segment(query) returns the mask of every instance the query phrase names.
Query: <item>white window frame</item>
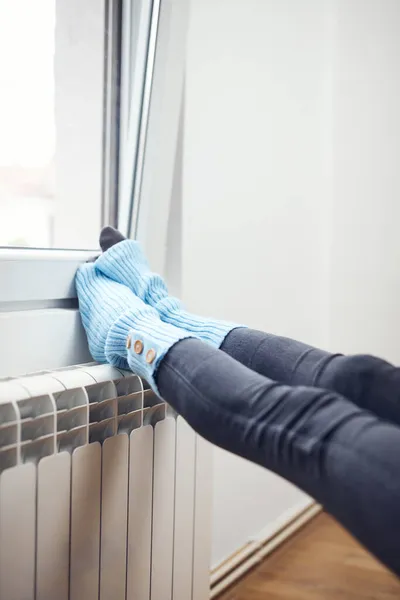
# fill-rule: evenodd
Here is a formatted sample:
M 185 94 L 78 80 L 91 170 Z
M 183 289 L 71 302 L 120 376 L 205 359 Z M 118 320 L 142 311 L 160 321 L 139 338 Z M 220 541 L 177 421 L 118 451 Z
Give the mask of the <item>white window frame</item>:
M 150 29 L 150 36 L 147 49 L 146 82 L 143 92 L 142 109 L 139 130 L 134 120 L 132 128 L 128 128 L 127 143 L 128 155 L 121 165 L 127 165 L 128 172 L 123 173 L 121 184 L 122 192 L 119 226 L 128 236 L 139 240 L 144 247 L 153 270 L 164 274 L 167 268 L 167 253 L 168 223 L 171 205 L 177 192 L 176 179 L 180 177 L 182 165 L 180 149 L 182 145 L 183 129 L 180 122 L 183 111 L 184 79 L 186 56 L 186 42 L 189 19 L 189 0 L 154 0 Z M 131 93 L 130 100 L 135 104 L 136 98 Z M 143 21 L 149 18 L 148 14 L 144 11 Z M 135 170 L 135 180 L 129 178 Z M 135 147 L 134 140 L 138 140 Z
M 78 266 L 94 255 L 95 251 L 10 249 L 1 248 L 0 256 L 0 377 L 11 377 L 37 371 L 58 368 L 91 361 L 84 333 L 81 327 L 74 284 L 74 276 Z M 152 77 L 151 81 L 147 80 L 139 136 L 140 167 L 136 173 L 137 181 L 134 187 L 133 220 L 128 232 L 142 242 L 154 269 L 164 273 L 166 266 L 166 247 L 168 232 L 168 218 L 176 173 L 177 148 L 180 144 L 178 135 L 183 93 L 185 57 L 185 40 L 188 23 L 188 0 L 154 0 L 154 6 L 158 11 L 153 26 L 146 73 Z M 108 0 L 108 30 L 117 26 L 118 9 L 113 0 Z M 116 174 L 110 168 L 102 188 L 109 194 L 115 188 Z M 109 141 L 109 154 L 104 160 L 112 160 L 113 150 L 118 142 L 111 130 L 104 132 Z M 116 109 L 116 97 L 109 91 L 105 108 L 112 114 Z M 80 209 L 71 189 L 70 202 L 75 206 L 75 218 L 79 221 Z M 103 219 L 109 218 L 113 210 L 107 202 L 103 211 Z M 114 46 L 108 56 L 107 61 L 114 59 L 117 50 Z M 98 0 L 90 0 L 92 7 L 99 6 Z M 129 0 L 130 9 L 136 5 L 134 0 Z M 81 18 L 80 12 L 76 10 L 77 19 Z M 68 195 L 68 188 L 62 191 Z M 80 0 L 68 0 L 75 3 Z

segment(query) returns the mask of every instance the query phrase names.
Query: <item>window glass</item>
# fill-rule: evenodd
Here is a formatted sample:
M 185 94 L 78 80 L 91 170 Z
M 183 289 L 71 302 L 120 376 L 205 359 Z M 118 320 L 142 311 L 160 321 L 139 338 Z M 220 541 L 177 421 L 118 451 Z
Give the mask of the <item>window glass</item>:
M 104 93 L 107 76 L 105 59 L 109 37 L 105 35 L 107 18 L 105 0 L 0 0 L 0 245 L 47 248 L 75 248 L 88 249 L 97 247 L 98 232 L 105 219 L 104 208 L 105 203 L 104 168 L 110 168 L 104 159 L 105 114 L 111 114 L 103 109 L 108 95 Z

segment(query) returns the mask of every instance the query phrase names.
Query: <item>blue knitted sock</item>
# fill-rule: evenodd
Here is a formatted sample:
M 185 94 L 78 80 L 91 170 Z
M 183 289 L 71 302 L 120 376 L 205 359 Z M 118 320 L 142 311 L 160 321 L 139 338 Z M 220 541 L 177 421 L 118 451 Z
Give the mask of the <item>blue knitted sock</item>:
M 108 362 L 117 367 L 131 370 L 148 381 L 156 393 L 158 392 L 154 377 L 162 360 L 171 347 L 180 340 L 191 336 L 185 331 L 161 321 L 156 310 L 142 301 L 128 287 L 110 279 L 98 271 L 94 263 L 87 263 L 80 268 L 76 276 L 76 284 L 82 321 L 87 335 L 90 352 L 97 362 Z
M 111 247 L 96 260 L 96 268 L 109 278 L 127 286 L 141 299 L 147 304 L 155 308 L 164 322 L 183 329 L 190 335 L 194 336 L 219 348 L 227 335 L 231 330 L 240 326 L 236 324 L 218 320 L 209 319 L 191 314 L 184 310 L 181 302 L 176 298 L 169 296 L 166 285 L 161 276 L 151 272 L 148 264 L 140 245 L 132 240 L 123 240 Z

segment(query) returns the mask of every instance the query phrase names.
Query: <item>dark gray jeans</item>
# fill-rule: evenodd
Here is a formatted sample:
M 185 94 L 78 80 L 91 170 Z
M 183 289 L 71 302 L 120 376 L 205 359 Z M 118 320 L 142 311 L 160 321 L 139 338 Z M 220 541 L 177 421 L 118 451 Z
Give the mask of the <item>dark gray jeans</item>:
M 379 359 L 368 356 L 347 357 L 329 354 L 292 340 L 238 327 L 230 333 L 219 351 L 195 339 L 184 339 L 171 349 L 159 367 L 157 381 L 161 394 L 188 422 L 198 433 L 216 445 L 265 467 L 293 483 L 313 497 L 365 546 L 398 575 L 400 575 L 400 370 Z

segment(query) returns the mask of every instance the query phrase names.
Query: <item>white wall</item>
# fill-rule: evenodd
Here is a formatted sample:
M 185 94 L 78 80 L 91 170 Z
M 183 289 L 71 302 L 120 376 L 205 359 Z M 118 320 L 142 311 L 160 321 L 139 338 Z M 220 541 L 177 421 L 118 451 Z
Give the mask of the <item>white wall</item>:
M 400 211 L 400 170 L 397 165 L 400 154 L 400 35 L 400 2 L 391 0 L 193 0 L 188 53 L 183 198 L 183 297 L 191 309 L 242 322 L 257 328 L 292 336 L 323 347 L 375 352 L 395 360 L 400 358 L 398 339 L 400 245 L 398 230 Z M 286 510 L 306 502 L 304 496 L 278 478 L 221 451 L 214 451 L 214 500 L 213 565 L 221 561 Z
M 325 122 L 324 96 L 326 92 L 324 42 L 326 20 L 321 0 L 298 1 L 294 0 L 193 0 L 188 50 L 186 132 L 183 199 L 183 292 L 186 303 L 194 310 L 246 323 L 254 327 L 289 335 L 322 345 L 327 344 L 325 253 L 321 251 L 327 230 L 325 188 L 327 143 L 323 133 Z M 244 543 L 285 510 L 306 501 L 302 494 L 271 474 L 216 449 L 214 464 L 214 527 L 213 564 L 217 563 Z
M 334 171 L 334 194 L 332 231 L 331 312 L 331 346 L 350 352 L 373 352 L 400 364 L 400 238 L 399 233 L 400 209 L 400 4 L 397 0 L 336 0 L 336 12 L 334 90 L 333 101 L 335 118 L 333 143 Z

